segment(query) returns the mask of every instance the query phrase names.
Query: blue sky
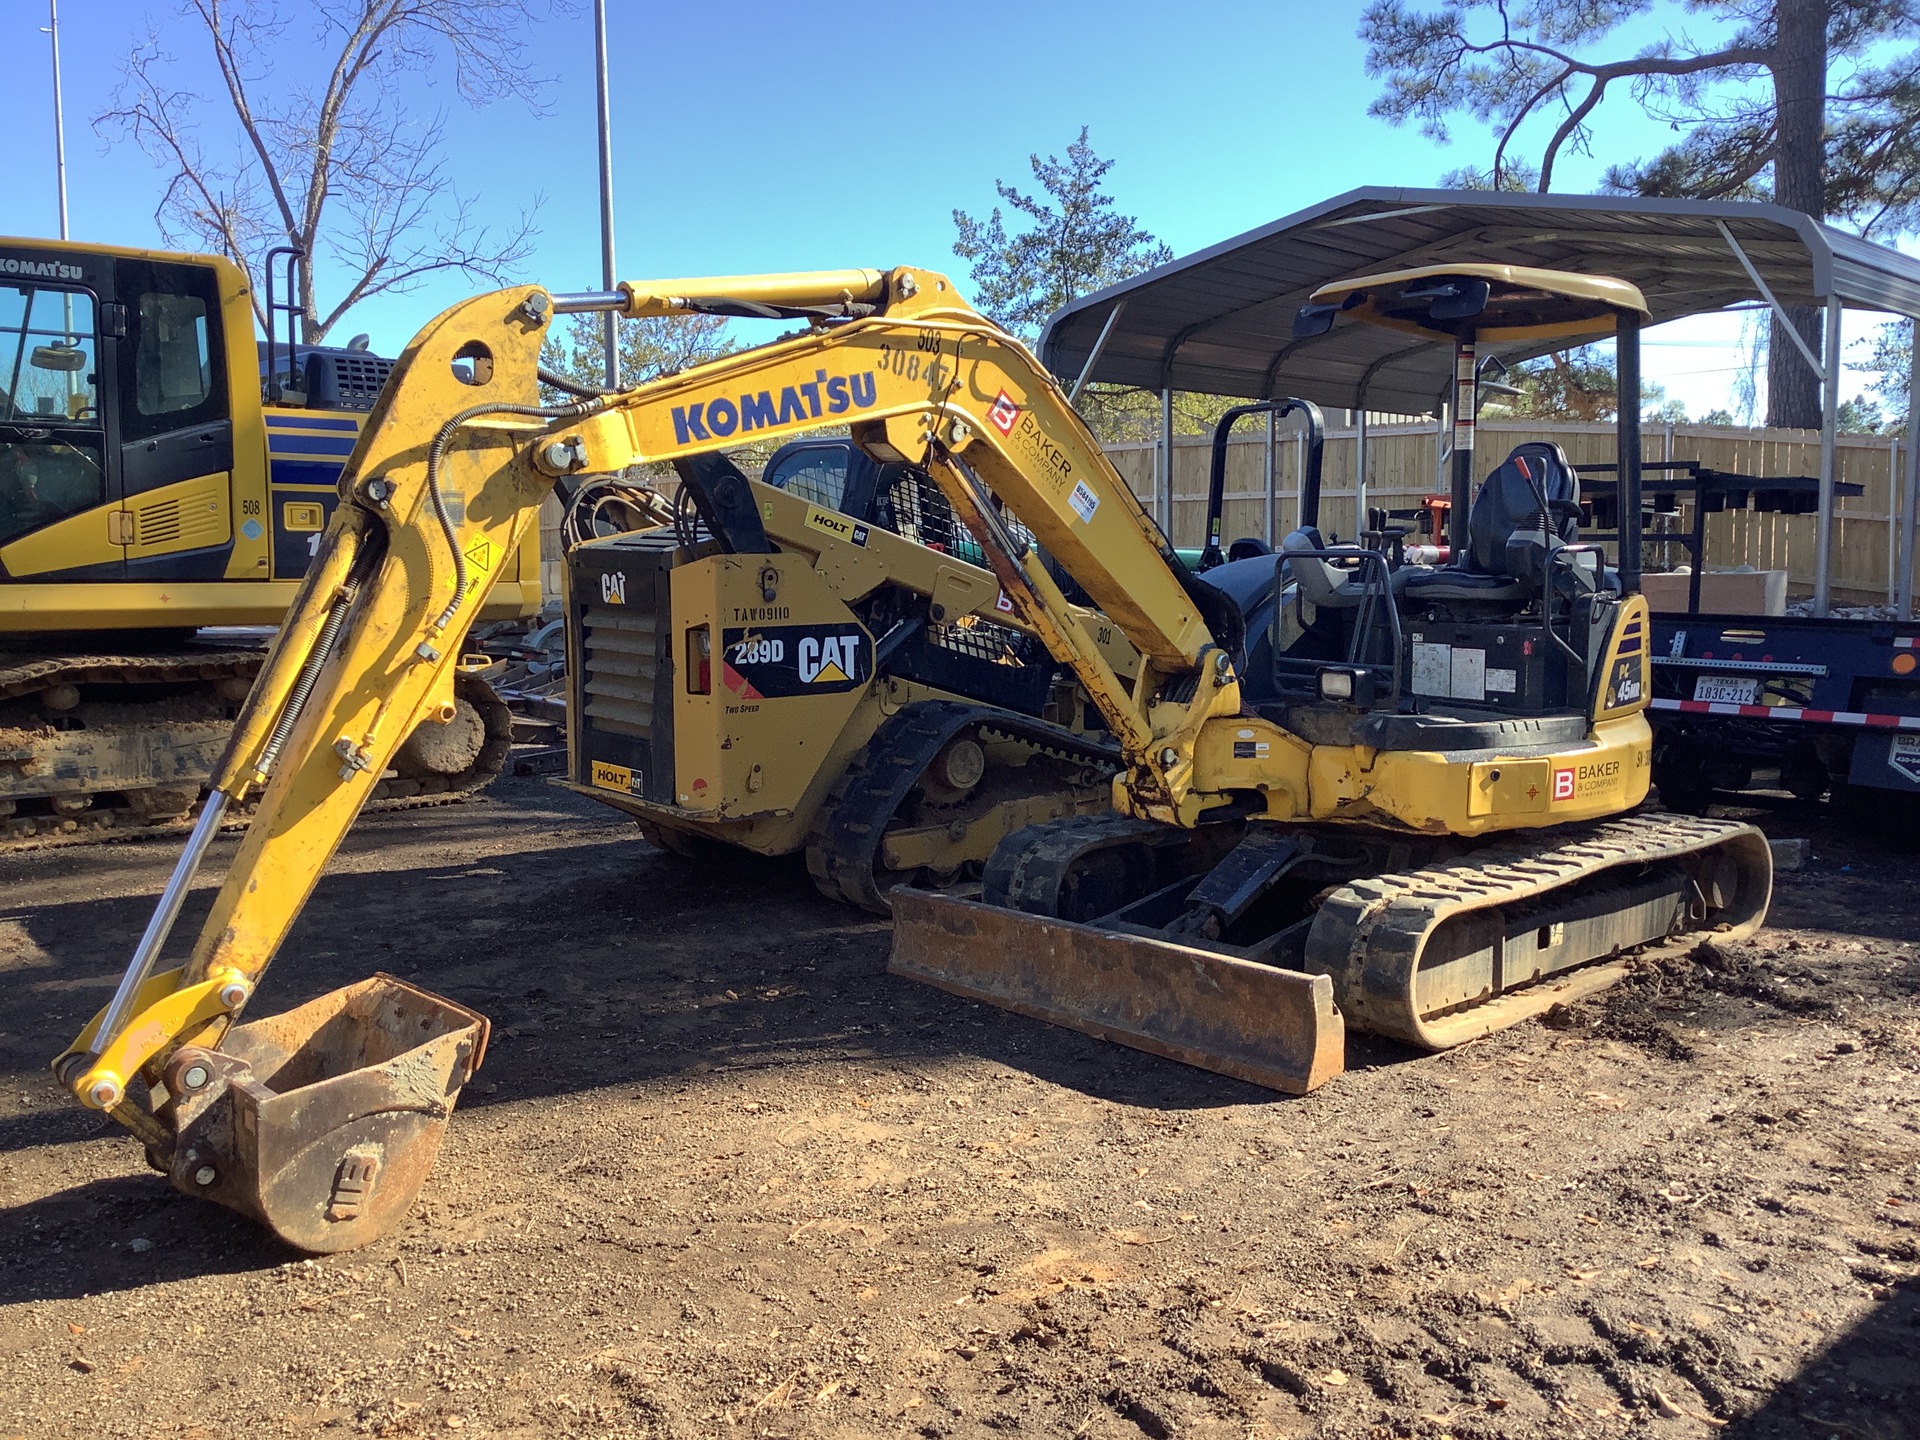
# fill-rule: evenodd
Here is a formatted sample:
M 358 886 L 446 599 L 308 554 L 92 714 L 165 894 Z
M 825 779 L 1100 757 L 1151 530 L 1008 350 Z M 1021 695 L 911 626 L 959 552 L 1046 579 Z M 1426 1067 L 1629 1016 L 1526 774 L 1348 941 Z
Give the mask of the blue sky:
M 1450 148 L 1372 118 L 1354 5 L 1299 3 L 1047 3 L 955 13 L 862 0 L 822 5 L 662 5 L 610 0 L 617 221 L 622 275 L 640 277 L 913 263 L 965 272 L 952 250 L 951 209 L 987 210 L 996 177 L 1027 187 L 1029 152 L 1060 152 L 1086 123 L 1120 205 L 1183 254 L 1360 183 L 1433 185 L 1447 169 L 1489 158 L 1485 132 L 1462 119 Z M 445 77 L 410 77 L 404 100 L 417 115 L 446 115 L 449 169 L 484 219 L 507 225 L 537 200 L 538 243 L 524 276 L 565 290 L 599 284 L 590 6 L 538 27 L 536 68 L 553 79 L 542 114 L 512 100 L 469 109 Z M 157 244 L 152 212 L 163 180 L 137 147 L 97 136 L 91 119 L 108 106 L 130 43 L 158 25 L 186 89 L 215 94 L 202 43 L 164 0 L 62 0 L 70 222 L 75 239 Z M 13 58 L 0 106 L 8 158 L 0 233 L 57 233 L 45 0 L 0 0 L 0 38 Z M 1738 322 L 1705 318 L 1649 336 L 1648 374 L 1697 414 L 1726 401 Z M 470 282 L 447 277 L 406 296 L 378 298 L 354 310 L 335 335 L 366 331 L 391 354 L 428 315 L 470 291 Z M 1613 151 L 1562 163 L 1561 189 L 1590 189 L 1607 160 L 1652 152 L 1665 133 L 1622 100 L 1602 111 L 1600 133 Z M 297 47 L 279 58 L 279 80 L 298 84 L 313 64 Z M 1849 316 L 1849 335 L 1867 334 L 1868 320 Z M 222 112 L 205 107 L 211 137 Z

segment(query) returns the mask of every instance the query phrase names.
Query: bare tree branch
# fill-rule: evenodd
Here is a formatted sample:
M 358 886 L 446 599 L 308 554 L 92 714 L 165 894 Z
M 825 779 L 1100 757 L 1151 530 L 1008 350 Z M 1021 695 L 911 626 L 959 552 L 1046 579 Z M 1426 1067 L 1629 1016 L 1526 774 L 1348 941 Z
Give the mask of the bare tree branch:
M 441 163 L 444 119 L 417 120 L 397 99 L 406 75 L 450 69 L 463 98 L 475 105 L 506 96 L 539 110 L 544 84 L 528 67 L 528 22 L 569 0 L 275 0 L 179 0 L 181 22 L 207 45 L 224 90 L 220 107 L 167 83 L 172 60 L 152 38 L 129 55 L 113 105 L 95 120 L 97 129 L 134 139 L 170 176 L 155 218 L 172 244 L 177 236 L 232 257 L 256 276 L 266 248 L 284 242 L 309 255 L 298 300 L 304 340 L 316 344 L 354 305 L 381 293 L 405 293 L 430 276 L 452 270 L 498 283 L 529 256 L 534 232 L 528 215 L 498 235 L 477 221 L 473 198 L 459 193 Z M 210 107 L 225 111 L 215 149 L 200 144 L 199 114 Z

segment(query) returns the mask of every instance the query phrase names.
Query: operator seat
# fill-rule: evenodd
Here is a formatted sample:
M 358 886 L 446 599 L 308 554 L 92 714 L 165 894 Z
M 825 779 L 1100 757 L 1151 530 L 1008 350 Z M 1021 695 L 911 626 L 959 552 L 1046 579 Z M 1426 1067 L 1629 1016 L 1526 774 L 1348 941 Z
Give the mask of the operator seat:
M 1332 548 L 1338 553 L 1350 552 L 1357 557 L 1363 553 L 1359 546 L 1328 547 L 1317 527 L 1306 526 L 1289 533 L 1283 540 L 1281 551 L 1289 575 L 1298 584 L 1301 595 L 1311 606 L 1338 609 L 1357 608 L 1366 594 L 1366 587 L 1358 572 L 1342 569 L 1332 561 L 1312 554 Z
M 1406 568 L 1397 577 L 1396 591 L 1413 603 L 1442 600 L 1513 604 L 1539 596 L 1546 576 L 1554 570 L 1580 590 L 1603 588 L 1601 577 L 1581 566 L 1555 566 L 1554 555 L 1577 542 L 1580 515 L 1579 478 L 1561 447 L 1548 441 L 1521 444 L 1483 481 L 1468 515 L 1467 552 L 1446 566 Z

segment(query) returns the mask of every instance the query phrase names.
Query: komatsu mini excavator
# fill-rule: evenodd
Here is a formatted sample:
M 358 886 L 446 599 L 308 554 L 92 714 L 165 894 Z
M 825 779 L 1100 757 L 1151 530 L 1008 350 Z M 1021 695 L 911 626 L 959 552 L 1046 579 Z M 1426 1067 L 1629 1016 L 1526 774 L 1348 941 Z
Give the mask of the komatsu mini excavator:
M 273 323 L 291 310 L 267 288 L 269 342 L 256 346 L 252 285 L 241 269 L 221 257 L 0 237 L 0 849 L 84 839 L 178 820 L 194 806 L 265 653 L 241 628 L 277 625 L 293 598 L 336 502 L 338 475 L 392 363 L 363 349 L 273 343 Z M 399 756 L 382 798 L 451 797 L 486 784 L 511 748 L 509 713 L 477 673 L 456 679 L 457 722 L 433 730 Z M 528 545 L 490 595 L 488 619 L 535 614 L 541 605 L 537 547 Z M 293 294 L 298 253 L 277 251 L 286 262 L 286 294 Z
M 265 1020 L 237 1021 L 330 855 L 413 723 L 449 715 L 459 644 L 497 570 L 556 479 L 673 462 L 712 541 L 706 554 L 649 579 L 670 592 L 672 624 L 650 637 L 666 685 L 738 704 L 721 667 L 745 656 L 769 709 L 827 673 L 870 674 L 873 635 L 859 624 L 765 648 L 797 597 L 865 594 L 878 538 L 822 532 L 812 553 L 727 547 L 765 521 L 765 500 L 719 452 L 751 432 L 770 440 L 841 422 L 870 457 L 923 468 L 981 544 L 1012 611 L 1079 680 L 1123 754 L 1108 815 L 1059 819 L 1010 836 L 989 861 L 983 903 L 897 889 L 894 968 L 966 993 L 1283 1089 L 1310 1089 L 1342 1068 L 1344 1020 L 1433 1047 L 1452 1044 L 1573 994 L 1623 952 L 1705 928 L 1736 935 L 1760 923 L 1769 896 L 1768 850 L 1751 827 L 1661 816 L 1619 819 L 1647 790 L 1645 603 L 1567 535 L 1570 476 L 1544 455 L 1507 462 L 1482 486 L 1447 567 L 1389 572 L 1385 557 L 1294 534 L 1283 561 L 1253 559 L 1188 573 L 1030 352 L 966 306 L 942 275 L 905 268 L 645 283 L 576 296 L 527 285 L 460 303 L 410 343 L 345 468 L 338 505 L 288 622 L 238 720 L 209 800 L 113 998 L 54 1065 L 64 1086 L 135 1133 L 178 1188 L 251 1214 L 292 1244 L 317 1253 L 360 1246 L 400 1224 L 428 1174 L 459 1092 L 483 1060 L 488 1022 L 456 1002 L 382 975 Z M 1467 266 L 1353 283 L 1318 319 L 1374 320 L 1471 342 L 1508 334 L 1637 333 L 1638 294 L 1612 281 Z M 536 357 L 555 315 L 599 310 L 639 315 L 742 313 L 805 320 L 807 332 L 614 395 L 538 405 Z M 223 807 L 257 792 L 257 809 L 190 956 L 174 970 L 155 966 Z M 1041 558 L 1042 546 L 1140 656 L 1128 683 Z M 725 742 L 673 757 L 680 804 L 714 790 Z

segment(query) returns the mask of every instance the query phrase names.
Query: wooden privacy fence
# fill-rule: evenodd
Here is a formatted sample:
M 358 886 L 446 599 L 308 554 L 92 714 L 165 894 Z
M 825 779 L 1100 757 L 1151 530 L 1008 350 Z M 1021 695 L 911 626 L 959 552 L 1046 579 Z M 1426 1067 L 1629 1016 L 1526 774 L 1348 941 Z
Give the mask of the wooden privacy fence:
M 1833 546 L 1832 593 L 1835 604 L 1879 604 L 1893 599 L 1898 525 L 1892 513 L 1905 447 L 1894 437 L 1840 435 L 1835 479 L 1862 485 L 1865 493 L 1837 500 Z M 1276 543 L 1298 523 L 1299 469 L 1305 446 L 1290 421 L 1281 423 L 1272 454 L 1273 494 L 1269 505 L 1266 432 L 1257 416 L 1245 422 L 1229 445 L 1223 539 L 1255 535 Z M 1755 476 L 1818 476 L 1820 440 L 1816 431 L 1648 424 L 1643 433 L 1643 460 L 1697 460 L 1712 468 Z M 1707 517 L 1707 565 L 1711 568 L 1785 569 L 1792 595 L 1811 594 L 1814 575 L 1816 517 L 1732 510 Z M 1430 423 L 1369 426 L 1367 502 L 1370 507 L 1413 509 L 1424 494 L 1447 493 L 1436 426 Z M 1531 439 L 1557 441 L 1575 464 L 1614 461 L 1614 428 L 1609 424 L 1483 421 L 1478 430 L 1479 473 L 1484 476 L 1516 446 Z M 1210 444 L 1206 437 L 1175 436 L 1173 447 L 1173 536 L 1178 546 L 1202 545 Z M 1328 429 L 1324 449 L 1320 517 L 1321 532 L 1349 539 L 1357 533 L 1354 476 L 1356 433 L 1349 427 Z M 1157 519 L 1160 441 L 1109 445 L 1109 458 Z M 1683 498 L 1679 512 L 1649 519 L 1648 540 L 1655 542 L 1659 530 L 1685 534 L 1691 527 L 1691 501 Z M 1645 558 L 1652 569 L 1687 563 L 1684 549 L 1650 543 Z
M 1892 600 L 1897 525 L 1890 512 L 1906 448 L 1891 437 L 1840 435 L 1836 479 L 1861 484 L 1865 493 L 1837 501 L 1831 593 L 1836 604 L 1879 604 Z M 1265 424 L 1258 416 L 1245 421 L 1229 446 L 1223 537 L 1259 536 L 1275 543 L 1298 523 L 1298 475 L 1303 446 L 1291 422 L 1282 422 L 1273 449 L 1273 498 L 1269 508 Z M 1818 475 L 1818 432 L 1649 423 L 1642 436 L 1644 460 L 1693 459 L 1717 469 L 1757 476 Z M 1794 595 L 1812 593 L 1816 517 L 1730 510 L 1707 518 L 1707 565 L 1716 568 L 1786 569 Z M 1414 509 L 1422 495 L 1447 492 L 1436 427 L 1430 423 L 1371 426 L 1368 437 L 1368 505 L 1391 509 Z M 1614 461 L 1614 432 L 1611 424 L 1491 422 L 1478 427 L 1479 473 L 1490 471 L 1514 446 L 1529 440 L 1556 440 L 1575 464 Z M 1175 437 L 1173 541 L 1182 546 L 1201 545 L 1211 444 L 1205 437 Z M 1324 450 L 1320 525 L 1323 533 L 1349 538 L 1357 533 L 1354 484 L 1355 432 L 1350 427 L 1329 429 Z M 1107 446 L 1110 459 L 1157 519 L 1159 441 Z M 560 505 L 551 495 L 541 506 L 542 584 L 549 598 L 560 594 Z M 1691 525 L 1690 501 L 1678 513 L 1649 521 L 1649 541 L 1657 541 L 1656 529 L 1685 534 Z M 1683 549 L 1649 544 L 1646 563 L 1655 568 L 1686 563 Z

